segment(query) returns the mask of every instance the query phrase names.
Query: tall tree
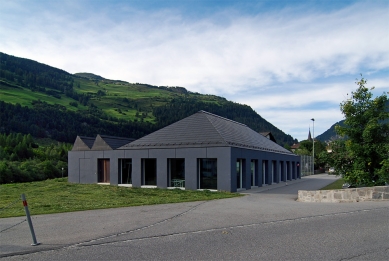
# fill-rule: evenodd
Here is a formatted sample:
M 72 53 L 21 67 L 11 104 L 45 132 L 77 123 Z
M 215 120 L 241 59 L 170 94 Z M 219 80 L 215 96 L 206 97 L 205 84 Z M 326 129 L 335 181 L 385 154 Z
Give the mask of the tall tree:
M 358 85 L 357 91 L 352 92 L 351 99 L 344 101 L 340 104 L 340 108 L 345 117 L 344 126 L 337 126 L 335 131 L 345 139 L 335 142 L 332 147 L 333 153 L 331 154 L 332 162 L 338 174 L 342 175 L 347 182 L 357 185 L 365 185 L 369 186 L 376 185 L 382 185 L 389 182 L 389 111 L 388 104 L 389 104 L 387 92 L 373 99 L 371 91 L 374 87 L 370 90 L 365 86 L 367 82 L 363 77 L 355 83 Z

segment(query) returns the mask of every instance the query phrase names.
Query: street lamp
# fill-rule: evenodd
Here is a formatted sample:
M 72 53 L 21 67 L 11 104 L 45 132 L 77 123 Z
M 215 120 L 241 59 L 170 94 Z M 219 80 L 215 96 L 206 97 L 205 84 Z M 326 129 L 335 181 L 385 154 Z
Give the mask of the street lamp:
M 314 156 L 314 137 L 315 139 L 314 132 L 314 125 L 315 119 L 314 118 L 310 119 L 313 121 L 313 151 L 312 149 L 313 157 L 313 175 L 314 173 L 314 161 L 315 163 Z
M 64 168 L 62 166 L 62 177 L 63 179 L 63 174 Z

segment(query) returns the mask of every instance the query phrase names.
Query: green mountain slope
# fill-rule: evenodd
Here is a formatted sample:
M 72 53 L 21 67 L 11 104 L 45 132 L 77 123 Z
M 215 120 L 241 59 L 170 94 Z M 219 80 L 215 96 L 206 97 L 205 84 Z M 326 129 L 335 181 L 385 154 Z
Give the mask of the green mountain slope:
M 65 71 L 27 59 L 15 57 L 0 52 L 0 132 L 7 133 L 15 132 L 30 133 L 37 137 L 50 137 L 60 141 L 73 142 L 77 135 L 95 136 L 97 134 L 103 134 L 137 138 L 142 136 L 190 115 L 198 110 L 205 110 L 236 121 L 244 123 L 259 132 L 271 131 L 279 144 L 283 145 L 295 142 L 291 136 L 287 135 L 264 119 L 248 106 L 228 101 L 224 98 L 212 95 L 205 95 L 190 92 L 182 87 L 153 86 L 147 84 L 133 83 L 117 80 L 110 80 L 91 73 L 79 73 L 72 75 Z
M 344 124 L 344 120 L 342 120 L 332 125 L 330 128 L 320 135 L 319 135 L 315 138 L 321 141 L 326 142 L 327 142 L 335 140 L 340 138 L 339 135 L 336 134 L 335 127 L 337 125 L 343 126 Z

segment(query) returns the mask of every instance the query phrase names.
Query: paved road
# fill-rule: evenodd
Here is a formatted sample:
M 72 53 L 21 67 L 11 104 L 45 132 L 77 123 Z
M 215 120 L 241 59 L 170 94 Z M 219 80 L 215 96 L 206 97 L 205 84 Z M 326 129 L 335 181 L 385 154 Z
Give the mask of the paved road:
M 168 260 L 350 260 L 389 260 L 389 202 L 329 203 L 303 203 L 295 201 L 298 189 L 318 189 L 332 182 L 335 177 L 326 175 L 315 175 L 289 183 L 270 186 L 242 192 L 248 195 L 244 197 L 211 201 L 89 211 L 50 215 L 34 216 L 33 220 L 38 240 L 43 245 L 32 247 L 28 227 L 21 225 L 0 234 L 1 243 L 0 254 L 6 260 Z M 17 221 L 18 218 L 0 219 L 0 227 Z

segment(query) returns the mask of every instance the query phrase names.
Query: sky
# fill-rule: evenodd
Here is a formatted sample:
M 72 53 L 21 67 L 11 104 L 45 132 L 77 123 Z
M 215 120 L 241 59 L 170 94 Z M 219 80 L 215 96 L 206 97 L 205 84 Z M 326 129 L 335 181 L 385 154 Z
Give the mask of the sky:
M 306 1 L 262 0 L 257 1 L 207 0 L 155 0 L 151 1 L 145 0 L 61 0 L 42 1 L 34 0 L 0 0 L 0 52 L 37 61 L 72 73 L 89 72 L 106 78 L 162 86 L 181 86 L 193 92 L 218 95 L 235 102 L 251 106 L 258 114 L 283 131 L 300 141 L 307 139 L 309 129 L 317 136 L 327 130 L 335 123 L 343 119 L 339 105 L 357 89 L 356 80 L 364 77 L 367 81 L 367 87 L 376 87 L 372 92 L 376 96 L 389 91 L 389 0 L 351 1 L 346 0 Z

